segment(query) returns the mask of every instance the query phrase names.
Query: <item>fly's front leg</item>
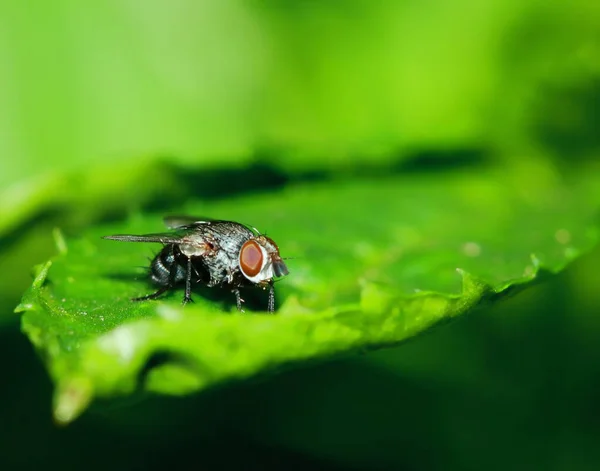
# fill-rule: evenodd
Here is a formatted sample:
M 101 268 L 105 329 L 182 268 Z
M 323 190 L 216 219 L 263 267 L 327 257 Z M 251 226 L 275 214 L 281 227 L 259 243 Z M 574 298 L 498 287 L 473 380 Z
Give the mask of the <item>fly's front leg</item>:
M 235 294 L 236 298 L 236 302 L 237 310 L 240 312 L 244 312 L 244 310 L 242 308 L 242 304 L 244 301 L 241 297 L 239 289 L 236 288 L 231 291 Z
M 275 304 L 274 285 L 272 281 L 269 285 L 268 306 L 268 311 L 269 313 L 273 313 L 275 308 Z

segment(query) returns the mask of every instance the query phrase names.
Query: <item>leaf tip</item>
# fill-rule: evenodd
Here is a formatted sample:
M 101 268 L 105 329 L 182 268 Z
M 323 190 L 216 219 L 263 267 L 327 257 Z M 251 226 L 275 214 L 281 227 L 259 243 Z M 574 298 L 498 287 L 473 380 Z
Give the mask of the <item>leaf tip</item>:
M 36 291 L 42 288 L 45 282 L 50 268 L 52 264 L 52 260 L 50 260 L 43 264 L 37 265 L 33 268 L 34 274 L 34 280 L 30 288 L 24 294 L 19 304 L 15 307 L 14 312 L 19 313 L 25 312 L 34 309 L 36 303 L 37 295 Z
M 45 263 L 35 267 L 35 276 L 34 280 L 32 284 L 32 288 L 38 289 L 42 287 L 47 277 L 48 272 L 52 264 L 51 259 Z
M 72 378 L 60 383 L 59 384 L 55 396 L 53 417 L 56 423 L 60 425 L 66 425 L 78 417 L 87 407 L 92 400 L 93 392 L 93 388 L 89 379 L 85 378 Z
M 25 312 L 33 309 L 34 308 L 34 304 L 30 302 L 23 300 L 15 307 L 13 312 L 17 314 Z

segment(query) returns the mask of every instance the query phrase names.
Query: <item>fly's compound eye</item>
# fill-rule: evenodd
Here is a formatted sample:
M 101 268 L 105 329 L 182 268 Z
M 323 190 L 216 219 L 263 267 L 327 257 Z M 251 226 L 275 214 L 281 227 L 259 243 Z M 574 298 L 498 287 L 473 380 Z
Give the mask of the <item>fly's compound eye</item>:
M 244 275 L 249 278 L 252 278 L 259 274 L 263 265 L 263 253 L 258 243 L 253 240 L 248 240 L 241 248 L 239 260 L 241 269 Z

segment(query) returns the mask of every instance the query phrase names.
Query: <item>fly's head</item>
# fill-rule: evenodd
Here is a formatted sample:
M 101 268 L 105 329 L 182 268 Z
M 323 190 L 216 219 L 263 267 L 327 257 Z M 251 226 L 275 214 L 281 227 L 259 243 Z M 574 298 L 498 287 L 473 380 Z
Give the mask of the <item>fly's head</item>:
M 280 255 L 278 247 L 272 239 L 263 235 L 259 235 L 248 240 L 241 246 L 239 257 L 239 267 L 242 274 L 250 281 L 255 284 L 262 286 L 268 285 L 274 277 L 282 277 L 289 274 L 288 269 Z

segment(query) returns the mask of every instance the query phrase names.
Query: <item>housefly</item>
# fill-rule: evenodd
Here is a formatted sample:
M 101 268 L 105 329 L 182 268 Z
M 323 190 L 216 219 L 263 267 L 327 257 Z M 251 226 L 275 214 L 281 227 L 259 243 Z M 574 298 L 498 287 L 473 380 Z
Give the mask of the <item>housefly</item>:
M 196 282 L 209 287 L 221 287 L 230 288 L 236 298 L 237 309 L 241 312 L 243 300 L 240 295 L 240 288 L 249 287 L 257 287 L 269 290 L 268 311 L 273 312 L 275 307 L 274 286 L 275 278 L 288 275 L 289 271 L 280 254 L 279 249 L 274 241 L 254 228 L 232 221 L 204 219 L 185 217 L 165 217 L 165 223 L 171 232 L 136 235 L 128 234 L 104 236 L 103 239 L 132 242 L 149 242 L 162 243 L 163 247 L 151 262 L 149 273 L 151 282 L 158 287 L 156 292 L 132 299 L 136 301 L 155 299 L 180 284 L 186 284 L 183 305 L 191 301 L 192 282 Z

